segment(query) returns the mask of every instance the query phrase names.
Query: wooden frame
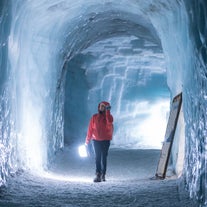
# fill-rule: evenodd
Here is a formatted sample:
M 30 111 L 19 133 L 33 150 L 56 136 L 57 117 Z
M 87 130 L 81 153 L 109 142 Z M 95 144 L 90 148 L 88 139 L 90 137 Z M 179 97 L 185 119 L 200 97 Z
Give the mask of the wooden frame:
M 157 170 L 155 175 L 157 179 L 163 179 L 166 177 L 166 173 L 170 155 L 173 142 L 178 119 L 181 106 L 182 102 L 182 93 L 181 93 L 176 96 L 173 99 L 171 106 L 170 113 L 166 130 L 165 136 L 165 140 L 163 143 L 163 144 L 160 157 L 158 164 Z

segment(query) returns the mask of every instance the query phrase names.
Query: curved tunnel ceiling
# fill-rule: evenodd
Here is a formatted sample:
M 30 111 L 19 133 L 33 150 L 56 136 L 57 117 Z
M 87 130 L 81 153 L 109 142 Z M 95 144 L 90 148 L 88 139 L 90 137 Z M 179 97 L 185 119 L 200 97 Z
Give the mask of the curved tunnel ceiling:
M 75 54 L 80 53 L 84 49 L 85 49 L 96 42 L 102 40 L 113 37 L 120 36 L 135 36 L 141 39 L 145 39 L 155 43 L 161 46 L 160 40 L 153 26 L 147 19 L 143 19 L 141 16 L 131 13 L 120 11 L 111 10 L 106 12 L 96 13 L 91 13 L 83 17 L 82 17 L 80 21 L 76 21 L 75 25 L 77 26 L 71 31 L 71 25 L 68 29 L 71 32 L 68 32 L 67 39 L 63 46 L 68 45 L 64 50 L 67 55 L 67 61 L 71 59 Z

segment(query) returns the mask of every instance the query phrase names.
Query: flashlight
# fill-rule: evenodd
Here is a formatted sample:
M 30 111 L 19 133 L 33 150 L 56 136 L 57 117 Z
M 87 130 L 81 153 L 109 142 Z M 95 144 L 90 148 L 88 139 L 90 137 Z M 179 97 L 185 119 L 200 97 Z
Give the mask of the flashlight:
M 88 157 L 88 150 L 86 145 L 80 145 L 78 148 L 79 156 L 82 157 Z

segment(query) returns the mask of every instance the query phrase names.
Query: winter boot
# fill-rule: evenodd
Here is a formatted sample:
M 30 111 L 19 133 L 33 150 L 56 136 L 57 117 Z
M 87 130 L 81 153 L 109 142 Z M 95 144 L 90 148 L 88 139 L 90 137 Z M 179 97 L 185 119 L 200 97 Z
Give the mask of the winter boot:
M 104 181 L 106 181 L 105 176 L 105 174 L 102 174 L 101 176 L 101 180 Z
M 94 178 L 94 182 L 101 182 L 101 174 L 100 173 L 96 173 L 96 177 Z

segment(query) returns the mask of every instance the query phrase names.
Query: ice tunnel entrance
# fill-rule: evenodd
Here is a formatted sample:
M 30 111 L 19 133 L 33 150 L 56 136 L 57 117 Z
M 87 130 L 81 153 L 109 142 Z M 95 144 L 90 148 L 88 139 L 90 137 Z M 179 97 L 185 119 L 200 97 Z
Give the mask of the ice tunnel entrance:
M 129 36 L 120 36 L 105 39 L 94 44 L 77 55 L 68 63 L 65 92 L 65 120 L 64 118 L 65 143 L 68 144 L 79 141 L 84 143 L 89 120 L 91 115 L 97 112 L 97 106 L 100 101 L 105 100 L 109 101 L 112 106 L 112 113 L 115 119 L 114 123 L 115 129 L 112 144 L 115 147 L 141 149 L 145 148 L 152 149 L 160 149 L 164 136 L 170 105 L 170 95 L 167 87 L 166 76 L 165 61 L 161 46 L 157 43 L 146 38 L 141 38 L 131 35 Z

